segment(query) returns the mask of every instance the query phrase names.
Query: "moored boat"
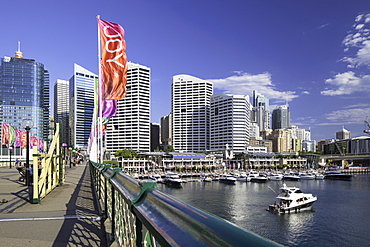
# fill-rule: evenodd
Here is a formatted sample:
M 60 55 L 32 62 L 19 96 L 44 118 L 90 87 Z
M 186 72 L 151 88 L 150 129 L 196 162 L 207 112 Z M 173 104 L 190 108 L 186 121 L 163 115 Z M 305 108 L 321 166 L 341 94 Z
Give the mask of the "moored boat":
M 297 175 L 292 173 L 287 173 L 283 175 L 283 179 L 285 180 L 296 181 L 297 181 L 301 178 Z
M 303 193 L 299 188 L 295 187 L 289 187 L 284 183 L 280 189 L 279 193 L 277 197 L 278 201 L 273 204 L 269 205 L 268 211 L 279 213 L 299 212 L 299 211 L 311 209 L 312 204 L 317 201 L 317 197 L 311 194 L 307 193 Z
M 325 179 L 338 180 L 344 180 L 348 181 L 352 179 L 352 175 L 350 174 L 344 174 L 339 171 L 333 170 L 328 170 L 330 171 L 325 171 L 324 176 Z
M 183 183 L 183 181 L 179 176 L 179 175 L 175 173 L 169 172 L 168 174 L 167 172 L 164 180 L 167 185 L 175 187 L 182 187 L 181 183 Z
M 299 175 L 300 179 L 305 180 L 311 180 L 315 179 L 315 176 L 313 174 L 307 173 L 299 173 Z
M 219 182 L 234 184 L 235 184 L 236 180 L 236 178 L 229 174 L 222 174 L 219 178 Z
M 256 182 L 263 183 L 267 182 L 268 178 L 264 176 L 255 171 L 251 171 L 248 176 L 249 177 L 251 182 Z
M 245 172 L 241 172 L 243 173 L 240 173 L 238 178 L 236 179 L 239 181 L 246 181 L 244 182 L 248 181 L 248 177 L 246 173 Z
M 200 180 L 203 182 L 212 182 L 212 179 L 209 174 L 203 174 L 200 176 Z
M 283 175 L 278 173 L 272 173 L 274 174 L 270 174 L 268 177 L 269 180 L 274 181 L 279 181 L 283 179 Z

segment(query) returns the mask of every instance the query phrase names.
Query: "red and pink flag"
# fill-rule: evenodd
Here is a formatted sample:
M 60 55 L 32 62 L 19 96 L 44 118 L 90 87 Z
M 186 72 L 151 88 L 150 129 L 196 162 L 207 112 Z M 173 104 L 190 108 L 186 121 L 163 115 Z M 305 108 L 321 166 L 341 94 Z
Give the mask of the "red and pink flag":
M 124 29 L 120 25 L 99 19 L 98 18 L 98 22 L 100 33 L 100 38 L 102 51 L 101 64 L 101 69 L 102 73 L 99 76 L 103 86 L 102 99 L 105 100 L 118 100 L 124 98 L 126 94 L 127 72 L 127 66 L 126 43 L 124 39 Z

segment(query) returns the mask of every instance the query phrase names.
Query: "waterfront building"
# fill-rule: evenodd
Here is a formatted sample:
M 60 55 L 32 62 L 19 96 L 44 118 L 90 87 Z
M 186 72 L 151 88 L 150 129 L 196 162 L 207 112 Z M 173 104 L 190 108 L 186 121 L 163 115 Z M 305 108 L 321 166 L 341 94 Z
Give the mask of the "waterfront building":
M 171 131 L 172 127 L 172 114 L 170 114 L 161 118 L 160 135 L 161 143 L 163 146 L 163 150 L 165 150 L 168 145 L 172 145 L 172 135 Z
M 211 96 L 210 107 L 211 111 L 210 118 L 210 150 L 221 150 L 227 147 L 234 153 L 238 153 L 243 152 L 249 143 L 250 133 L 250 111 L 249 96 L 243 95 L 215 94 Z
M 208 150 L 210 146 L 209 140 L 210 130 L 209 122 L 210 116 L 210 99 L 213 92 L 213 85 L 211 82 L 188 75 L 178 75 L 173 76 L 171 94 L 172 133 L 172 142 L 175 151 L 184 152 L 195 152 Z
M 70 99 L 69 103 L 70 107 L 69 116 L 70 143 L 73 147 L 80 148 L 86 148 L 88 144 L 88 140 L 91 132 L 91 125 L 93 116 L 94 104 L 94 82 L 98 79 L 97 75 L 79 65 L 74 64 L 74 71 L 72 76 L 69 81 L 69 95 Z
M 350 131 L 346 130 L 344 127 L 344 125 L 341 130 L 337 132 L 336 133 L 336 139 L 341 140 L 346 139 L 350 139 Z
M 49 105 L 49 73 L 46 69 L 43 64 L 32 59 L 28 59 L 24 58 L 19 46 L 14 58 L 5 56 L 5 57 L 1 59 L 0 70 L 0 121 L 8 124 L 17 129 L 24 130 L 22 123 L 22 119 L 31 119 L 33 123 L 33 127 L 30 131 L 30 135 L 35 136 L 40 139 L 47 140 L 49 133 L 50 103 Z
M 71 146 L 69 135 L 70 132 L 69 129 L 69 81 L 65 80 L 57 79 L 54 85 L 54 117 L 55 123 L 59 123 L 60 124 L 61 132 L 61 141 L 62 143 L 66 143 Z
M 151 123 L 150 126 L 150 138 L 151 136 L 150 143 L 150 148 L 153 152 L 160 148 L 160 127 L 159 123 Z
M 303 140 L 302 143 L 302 151 L 307 152 L 316 152 L 316 141 L 314 140 Z
M 127 94 L 124 98 L 117 101 L 117 115 L 111 118 L 107 126 L 106 139 L 106 148 L 108 152 L 113 153 L 120 149 L 125 149 L 137 152 L 150 152 L 150 80 L 151 72 L 150 68 L 136 63 L 128 62 L 127 83 Z
M 289 106 L 287 105 L 281 105 L 283 106 L 278 106 L 277 108 L 273 110 L 272 115 L 272 128 L 273 130 L 282 129 L 286 129 L 290 127 L 290 117 Z

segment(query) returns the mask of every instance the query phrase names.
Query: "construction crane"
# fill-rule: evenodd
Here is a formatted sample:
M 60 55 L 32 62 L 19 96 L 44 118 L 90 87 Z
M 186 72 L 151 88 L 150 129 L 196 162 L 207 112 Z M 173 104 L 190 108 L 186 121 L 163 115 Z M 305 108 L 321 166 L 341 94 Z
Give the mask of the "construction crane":
M 370 125 L 368 121 L 367 120 L 367 119 L 370 115 L 366 117 L 364 121 L 365 125 L 365 128 L 364 133 L 366 133 L 370 135 Z

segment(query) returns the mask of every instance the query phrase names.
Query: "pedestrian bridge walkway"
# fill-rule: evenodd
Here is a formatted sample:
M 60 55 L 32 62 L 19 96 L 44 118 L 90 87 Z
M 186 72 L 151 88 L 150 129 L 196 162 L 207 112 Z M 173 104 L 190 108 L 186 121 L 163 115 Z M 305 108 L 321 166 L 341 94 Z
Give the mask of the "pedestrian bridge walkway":
M 92 192 L 89 167 L 84 162 L 82 165 L 70 168 L 66 167 L 65 182 L 50 193 L 37 204 L 31 204 L 29 201 L 29 193 L 24 181 L 19 183 L 19 173 L 14 167 L 10 170 L 8 166 L 0 167 L 0 240 L 1 246 L 108 246 L 105 234 L 104 227 L 99 219 L 99 214 L 97 205 Z
M 140 182 L 131 177 L 121 173 L 119 168 L 112 169 L 109 165 L 87 162 L 79 166 L 65 167 L 65 179 L 62 185 L 58 186 L 36 204 L 31 204 L 29 191 L 24 182 L 19 182 L 19 172 L 14 168 L 0 167 L 0 242 L 2 246 L 148 246 L 279 246 L 278 244 L 236 226 L 222 219 L 195 208 L 157 190 L 155 182 Z

